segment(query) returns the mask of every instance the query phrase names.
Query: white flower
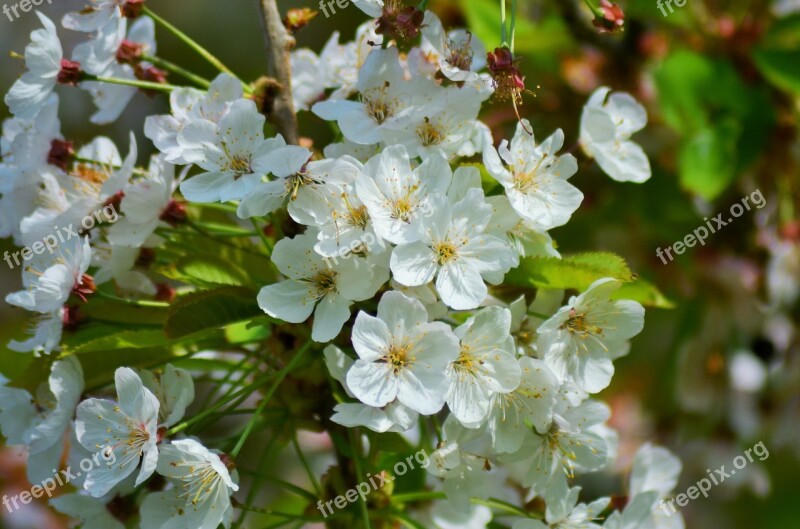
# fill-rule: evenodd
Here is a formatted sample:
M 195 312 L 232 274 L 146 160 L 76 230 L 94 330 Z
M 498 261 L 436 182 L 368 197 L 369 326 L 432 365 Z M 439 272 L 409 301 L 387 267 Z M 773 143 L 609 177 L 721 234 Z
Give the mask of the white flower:
M 113 19 L 121 18 L 121 12 L 120 10 L 127 0 L 89 0 L 89 5 L 83 10 L 66 14 L 62 20 L 62 24 L 65 28 L 86 33 L 90 33 L 98 30 L 109 23 Z
M 358 88 L 361 98 L 360 102 L 343 100 L 331 100 L 318 103 L 312 107 L 312 111 L 323 119 L 337 122 L 345 138 L 355 143 L 367 145 L 378 143 L 382 140 L 381 131 L 392 121 L 419 101 L 423 101 L 435 86 L 431 81 L 420 78 L 407 82 L 396 47 L 385 49 L 374 49 L 359 72 Z
M 49 504 L 59 512 L 69 516 L 78 521 L 82 529 L 125 529 L 125 525 L 118 520 L 107 508 L 107 502 L 93 497 L 76 492 L 62 495 L 49 500 Z
M 192 88 L 179 88 L 170 92 L 170 102 L 171 114 L 165 115 L 148 116 L 145 120 L 144 133 L 166 157 L 167 161 L 174 164 L 181 165 L 188 163 L 184 155 L 185 149 L 178 140 L 178 136 L 189 123 L 202 120 L 218 124 L 227 113 L 232 103 L 242 98 L 243 90 L 241 82 L 229 75 L 224 73 L 217 76 L 205 92 Z
M 447 405 L 455 417 L 463 424 L 468 425 L 482 422 L 489 412 L 492 395 L 496 393 L 510 393 L 519 386 L 521 378 L 521 370 L 515 357 L 513 342 L 510 336 L 511 315 L 509 311 L 500 307 L 487 307 L 479 311 L 476 315 L 454 331 L 460 339 L 460 353 L 456 361 L 450 364 L 447 372 L 452 381 L 446 399 Z
M 120 212 L 124 215 L 108 229 L 108 239 L 111 244 L 138 248 L 145 244 L 158 227 L 167 225 L 171 207 L 178 207 L 171 198 L 181 180 L 175 178 L 175 166 L 165 161 L 163 156 L 155 156 L 151 160 L 149 169 L 145 177 L 137 179 L 124 189 L 124 195 L 120 204 Z
M 664 448 L 647 444 L 639 448 L 635 456 L 630 477 L 630 500 L 623 512 L 615 512 L 610 515 L 604 525 L 605 529 L 683 529 L 684 524 L 681 512 L 674 512 L 663 501 L 677 485 L 682 466 L 680 460 Z
M 612 301 L 611 296 L 621 285 L 619 281 L 607 278 L 596 281 L 583 293 L 570 299 L 569 303 L 538 328 L 537 348 L 544 360 L 562 381 L 569 378 L 575 381 L 580 388 L 590 393 L 596 393 L 608 386 L 614 371 L 612 360 L 625 353 L 627 340 L 641 332 L 644 324 L 644 309 L 638 302 L 627 300 Z
M 31 33 L 31 43 L 25 48 L 25 62 L 27 70 L 14 84 L 6 95 L 4 100 L 13 115 L 24 119 L 33 119 L 43 106 L 56 85 L 58 76 L 62 66 L 63 51 L 54 23 L 47 17 L 38 11 L 35 13 L 45 28 L 36 30 Z
M 497 453 L 516 453 L 522 445 L 530 423 L 538 433 L 544 433 L 550 428 L 553 418 L 559 385 L 555 376 L 547 366 L 540 360 L 528 357 L 523 357 L 518 360 L 521 377 L 519 385 L 511 392 L 496 392 L 490 401 L 486 428 L 492 437 L 492 446 Z
M 464 428 L 452 415 L 446 419 L 442 429 L 443 440 L 429 457 L 430 463 L 426 469 L 430 473 L 444 480 L 442 486 L 450 507 L 464 515 L 471 511 L 471 498 L 484 499 L 496 494 L 503 489 L 504 475 L 498 472 L 490 472 L 493 464 L 487 456 L 488 447 L 487 436 L 484 431 Z
M 63 327 L 64 314 L 66 309 L 60 308 L 58 310 L 38 316 L 33 321 L 29 332 L 32 336 L 23 342 L 13 340 L 8 343 L 7 347 L 11 350 L 18 352 L 34 352 L 48 355 L 60 346 Z
M 83 447 L 94 452 L 103 451 L 104 460 L 111 460 L 94 467 L 86 474 L 85 488 L 94 498 L 103 496 L 132 473 L 142 463 L 136 482 L 137 487 L 153 474 L 159 457 L 157 428 L 159 412 L 159 401 L 143 384 L 141 379 L 131 368 L 118 368 L 115 373 L 115 379 L 118 402 L 101 399 L 88 399 L 78 406 L 76 424 L 76 436 Z
M 437 529 L 486 529 L 493 517 L 491 509 L 482 505 L 472 505 L 467 513 L 463 513 L 452 508 L 452 506 L 443 502 L 437 502 L 431 507 L 430 516 L 431 519 Z
M 184 150 L 184 158 L 191 163 L 195 163 L 206 171 L 182 182 L 180 189 L 187 200 L 204 203 L 237 200 L 246 196 L 264 176 L 272 170 L 270 154 L 276 149 L 285 145 L 282 137 L 265 140 L 263 132 L 265 117 L 258 112 L 253 101 L 241 99 L 232 103 L 228 112 L 217 124 L 206 120 L 199 120 L 189 123 L 177 137 Z
M 609 96 L 611 89 L 607 87 L 600 87 L 591 96 L 583 110 L 581 120 L 580 143 L 587 155 L 596 159 L 602 170 L 614 180 L 642 183 L 651 178 L 651 167 L 646 154 L 639 145 L 630 140 L 631 135 L 644 128 L 647 122 L 646 110 L 628 93 L 616 93 Z
M 577 503 L 581 487 L 567 488 L 561 491 L 548 493 L 545 499 L 546 503 L 545 524 L 541 521 L 528 519 L 515 522 L 511 529 L 602 529 L 595 521 L 600 521 L 599 516 L 607 507 L 611 499 L 606 497 L 596 500 L 589 505 Z
M 544 433 L 534 432 L 528 433 L 520 451 L 503 456 L 500 460 L 513 466 L 514 470 L 522 470 L 526 473 L 521 483 L 526 487 L 530 486 L 537 495 L 549 494 L 553 491 L 562 491 L 567 489 L 567 478 L 573 478 L 576 472 L 586 473 L 596 471 L 606 466 L 609 446 L 605 438 L 596 429 L 610 417 L 610 409 L 604 403 L 588 400 L 575 407 L 569 409 L 561 415 L 555 415 L 552 426 Z
M 369 16 L 375 18 L 380 17 L 382 13 L 384 4 L 384 0 L 353 0 L 353 3 L 360 9 Z
M 371 298 L 383 282 L 376 281 L 376 276 L 367 263 L 354 258 L 342 260 L 335 264 L 327 262 L 314 250 L 317 237 L 313 230 L 292 239 L 283 239 L 276 244 L 271 259 L 288 280 L 263 287 L 258 296 L 259 306 L 270 316 L 292 323 L 303 323 L 315 311 L 315 316 L 312 331 L 312 340 L 325 343 L 335 338 L 350 317 L 350 307 L 354 301 L 361 301 Z
M 30 263 L 25 266 L 22 278 L 24 290 L 7 295 L 6 302 L 30 311 L 36 311 L 46 314 L 59 310 L 74 291 L 81 295 L 83 289 L 91 289 L 91 278 L 85 274 L 91 262 L 91 250 L 88 238 L 74 237 L 58 246 L 55 254 L 44 253 L 34 256 Z
M 325 75 L 320 74 L 324 67 L 319 58 L 312 50 L 303 48 L 291 52 L 290 59 L 292 78 L 292 94 L 296 110 L 310 110 L 311 106 L 324 97 L 327 86 L 327 80 Z
M 159 425 L 170 427 L 179 422 L 183 417 L 188 406 L 194 401 L 195 395 L 194 382 L 190 373 L 183 369 L 168 364 L 161 370 L 156 371 L 142 370 L 138 372 L 144 386 L 154 394 L 159 402 Z
M 239 204 L 238 215 L 242 218 L 266 215 L 279 208 L 289 199 L 288 211 L 294 220 L 304 225 L 319 225 L 329 221 L 328 203 L 341 194 L 341 186 L 353 183 L 361 166 L 360 162 L 349 157 L 311 161 L 312 153 L 307 149 L 297 146 L 286 146 L 276 150 L 270 157 L 272 172 L 277 178 L 271 181 L 258 183 Z
M 426 198 L 432 193 L 445 193 L 450 186 L 452 178 L 452 172 L 446 160 L 440 156 L 432 156 L 416 169 L 412 170 L 409 155 L 403 146 L 391 146 L 370 160 L 363 168 L 356 181 L 356 189 L 358 196 L 367 207 L 376 232 L 382 238 L 396 244 L 415 242 L 419 237 L 411 222 L 431 214 Z
M 236 482 L 236 475 L 231 475 L 226 463 L 220 455 L 209 450 L 193 439 L 175 441 L 162 447 L 157 466 L 157 472 L 173 482 L 173 487 L 163 492 L 149 494 L 141 505 L 142 527 L 149 529 L 215 529 L 222 523 L 225 527 L 229 527 L 233 509 L 229 496 L 240 489 Z
M 59 96 L 55 93 L 51 93 L 45 101 L 41 109 L 34 118 L 30 120 L 17 118 L 8 119 L 3 123 L 4 141 L 8 145 L 2 149 L 3 158 L 0 164 L 0 192 L 7 193 L 21 185 L 36 185 L 39 179 L 35 173 L 46 169 L 54 140 L 63 140 L 60 121 L 58 117 L 59 105 Z
M 118 62 L 119 55 L 126 52 L 126 48 L 137 46 L 143 55 L 156 56 L 155 26 L 151 18 L 144 16 L 136 20 L 127 32 L 127 19 L 115 17 L 99 30 L 98 35 L 90 40 L 77 46 L 73 53 L 73 60 L 79 62 L 84 70 L 93 75 L 129 80 L 133 81 L 137 79 L 133 65 Z M 90 93 L 98 110 L 90 119 L 91 123 L 106 124 L 115 121 L 125 109 L 137 92 L 136 87 L 88 81 L 81 83 L 80 88 Z M 140 67 L 145 68 L 152 66 L 146 62 L 141 62 Z
M 403 285 L 412 286 L 424 285 L 436 278 L 436 289 L 444 303 L 456 310 L 467 310 L 476 308 L 485 300 L 488 290 L 482 275 L 504 274 L 517 263 L 517 256 L 504 241 L 494 236 L 484 233 L 491 219 L 492 209 L 486 202 L 482 189 L 468 189 L 465 199 L 451 205 L 445 195 L 433 195 L 428 198 L 432 215 L 419 220 L 416 227 L 420 241 L 398 246 L 392 254 L 390 266 L 395 279 Z
M 420 156 L 424 159 L 434 153 L 438 153 L 449 159 L 458 156 L 473 156 L 484 146 L 481 141 L 477 146 L 473 141 L 475 136 L 480 134 L 485 128 L 477 119 L 484 97 L 472 87 L 450 87 L 446 88 L 432 87 L 430 94 L 431 101 L 415 108 L 413 112 L 408 112 L 387 123 L 382 129 L 382 138 L 388 145 L 404 145 L 412 157 Z
M 465 30 L 457 30 L 446 32 L 440 19 L 432 11 L 426 11 L 422 27 L 422 34 L 424 38 L 422 49 L 432 55 L 443 75 L 452 81 L 459 82 L 473 82 L 480 79 L 478 72 L 486 66 L 486 60 L 487 52 L 481 40 Z
M 417 424 L 419 414 L 395 400 L 382 408 L 374 407 L 360 403 L 341 403 L 336 405 L 334 409 L 335 413 L 330 419 L 334 422 L 349 427 L 363 426 L 380 433 L 389 432 L 402 432 L 408 430 Z M 326 365 L 332 377 L 342 385 L 349 397 L 355 397 L 348 387 L 346 379 L 347 373 L 355 362 L 337 347 L 330 345 L 324 351 Z
M 354 255 L 367 254 L 379 254 L 384 252 L 386 248 L 385 242 L 377 236 L 367 209 L 356 194 L 354 185 L 346 185 L 341 188 L 340 193 L 329 196 L 326 206 L 326 210 L 315 216 L 319 226 L 318 242 L 315 248 L 317 252 L 326 257 L 339 258 L 348 258 Z
M 358 399 L 369 406 L 382 407 L 397 399 L 405 406 L 424 415 L 436 413 L 443 407 L 450 382 L 445 373 L 447 365 L 458 357 L 459 351 L 458 340 L 447 324 L 438 322 L 428 323 L 426 310 L 420 302 L 409 298 L 398 292 L 391 291 L 385 294 L 379 302 L 377 318 L 362 312 L 357 315 L 351 339 L 359 358 L 347 374 L 347 385 Z
M 493 207 L 493 216 L 488 229 L 489 233 L 506 239 L 520 257 L 534 257 L 539 256 L 560 258 L 560 254 L 556 249 L 552 237 L 537 224 L 521 217 L 511 205 L 509 199 L 503 195 L 487 197 L 487 202 Z
M 531 126 L 525 121 L 517 126 L 516 133 L 510 144 L 505 140 L 500 144 L 499 152 L 488 146 L 484 151 L 484 162 L 489 173 L 502 184 L 513 208 L 521 217 L 533 223 L 543 231 L 565 224 L 580 205 L 583 199 L 583 193 L 566 181 L 578 170 L 576 159 L 570 154 L 559 156 L 555 155 L 563 147 L 564 133 L 559 129 L 541 144 L 537 146 L 534 137 L 525 130 Z
M 114 143 L 106 137 L 97 137 L 78 151 L 78 157 L 94 162 L 82 162 L 76 165 L 69 175 L 57 171 L 55 180 L 51 183 L 47 183 L 41 191 L 40 206 L 30 215 L 22 220 L 20 229 L 23 242 L 29 246 L 35 242 L 53 234 L 54 226 L 62 228 L 62 232 L 69 227 L 74 227 L 76 233 L 85 229 L 80 225 L 88 216 L 107 207 L 108 201 L 128 184 L 136 165 L 137 151 L 135 136 L 131 131 L 129 152 L 123 162 Z M 101 215 L 99 220 L 114 222 L 113 210 L 107 209 L 108 214 Z M 92 222 L 99 223 L 96 217 Z
M 25 390 L 0 385 L 0 427 L 8 445 L 24 445 L 28 447 L 29 454 L 28 465 L 28 477 L 31 483 L 38 483 L 52 475 L 53 469 L 58 467 L 63 454 L 64 436 L 70 426 L 84 386 L 83 373 L 80 363 L 74 355 L 54 363 L 46 384 L 39 385 L 35 398 Z

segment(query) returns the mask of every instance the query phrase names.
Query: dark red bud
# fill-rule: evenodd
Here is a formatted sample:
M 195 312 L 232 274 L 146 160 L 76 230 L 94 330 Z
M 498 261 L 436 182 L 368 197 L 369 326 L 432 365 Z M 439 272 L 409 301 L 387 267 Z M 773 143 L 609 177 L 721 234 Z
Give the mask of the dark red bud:
M 125 39 L 123 40 L 118 49 L 116 54 L 116 58 L 119 63 L 135 64 L 139 62 L 144 53 L 144 47 L 142 44 Z
M 61 61 L 61 69 L 57 76 L 57 83 L 64 85 L 75 86 L 84 78 L 85 74 L 82 70 L 79 62 L 67 60 L 62 58 Z
M 176 289 L 168 284 L 166 283 L 161 283 L 156 285 L 157 291 L 155 296 L 155 300 L 163 302 L 172 303 L 176 296 Z
M 75 158 L 74 142 L 56 139 L 51 142 L 51 148 L 48 154 L 48 164 L 56 166 L 65 171 L 67 171 L 69 166 Z
M 144 5 L 145 0 L 128 0 L 121 6 L 122 13 L 124 17 L 132 19 L 136 18 L 140 16 Z
M 186 220 L 186 209 L 185 205 L 174 200 L 171 200 L 160 216 L 160 220 L 164 221 L 173 226 L 174 226 Z

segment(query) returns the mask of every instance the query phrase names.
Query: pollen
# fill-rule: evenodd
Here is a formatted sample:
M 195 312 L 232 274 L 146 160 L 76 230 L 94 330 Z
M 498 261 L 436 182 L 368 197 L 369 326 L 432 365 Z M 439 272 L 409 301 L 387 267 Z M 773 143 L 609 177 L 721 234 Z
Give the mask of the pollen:
M 418 127 L 416 132 L 422 144 L 426 146 L 438 145 L 442 143 L 444 139 L 444 135 L 428 117 L 425 117 L 423 124 Z
M 454 260 L 458 257 L 456 245 L 449 241 L 445 241 L 434 244 L 433 249 L 437 257 L 437 262 L 439 265 L 443 265 Z
M 390 345 L 387 353 L 382 360 L 390 365 L 395 375 L 396 375 L 403 369 L 412 366 L 416 358 L 408 356 L 412 348 L 412 344 L 408 344 L 398 345 L 394 344 Z

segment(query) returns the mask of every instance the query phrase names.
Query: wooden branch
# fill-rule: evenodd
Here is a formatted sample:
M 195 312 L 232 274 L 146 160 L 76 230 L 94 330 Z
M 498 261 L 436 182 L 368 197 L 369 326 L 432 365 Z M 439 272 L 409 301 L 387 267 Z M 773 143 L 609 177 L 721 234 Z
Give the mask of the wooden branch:
M 291 80 L 290 52 L 295 44 L 295 40 L 284 27 L 277 4 L 276 0 L 259 0 L 259 5 L 262 17 L 268 64 L 268 73 L 279 85 L 274 97 L 271 110 L 268 117 L 289 144 L 297 144 L 299 137 L 297 119 L 292 97 Z

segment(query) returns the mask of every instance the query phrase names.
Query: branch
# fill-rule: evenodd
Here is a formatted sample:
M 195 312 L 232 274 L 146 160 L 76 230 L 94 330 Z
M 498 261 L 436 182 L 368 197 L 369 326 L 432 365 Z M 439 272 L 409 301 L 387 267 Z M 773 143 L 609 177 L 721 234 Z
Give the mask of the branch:
M 295 41 L 283 25 L 276 0 L 258 0 L 262 16 L 265 42 L 267 50 L 268 66 L 268 75 L 276 80 L 280 85 L 275 94 L 268 117 L 289 144 L 297 144 L 299 139 L 297 119 L 294 107 L 291 86 L 290 50 L 294 47 Z

